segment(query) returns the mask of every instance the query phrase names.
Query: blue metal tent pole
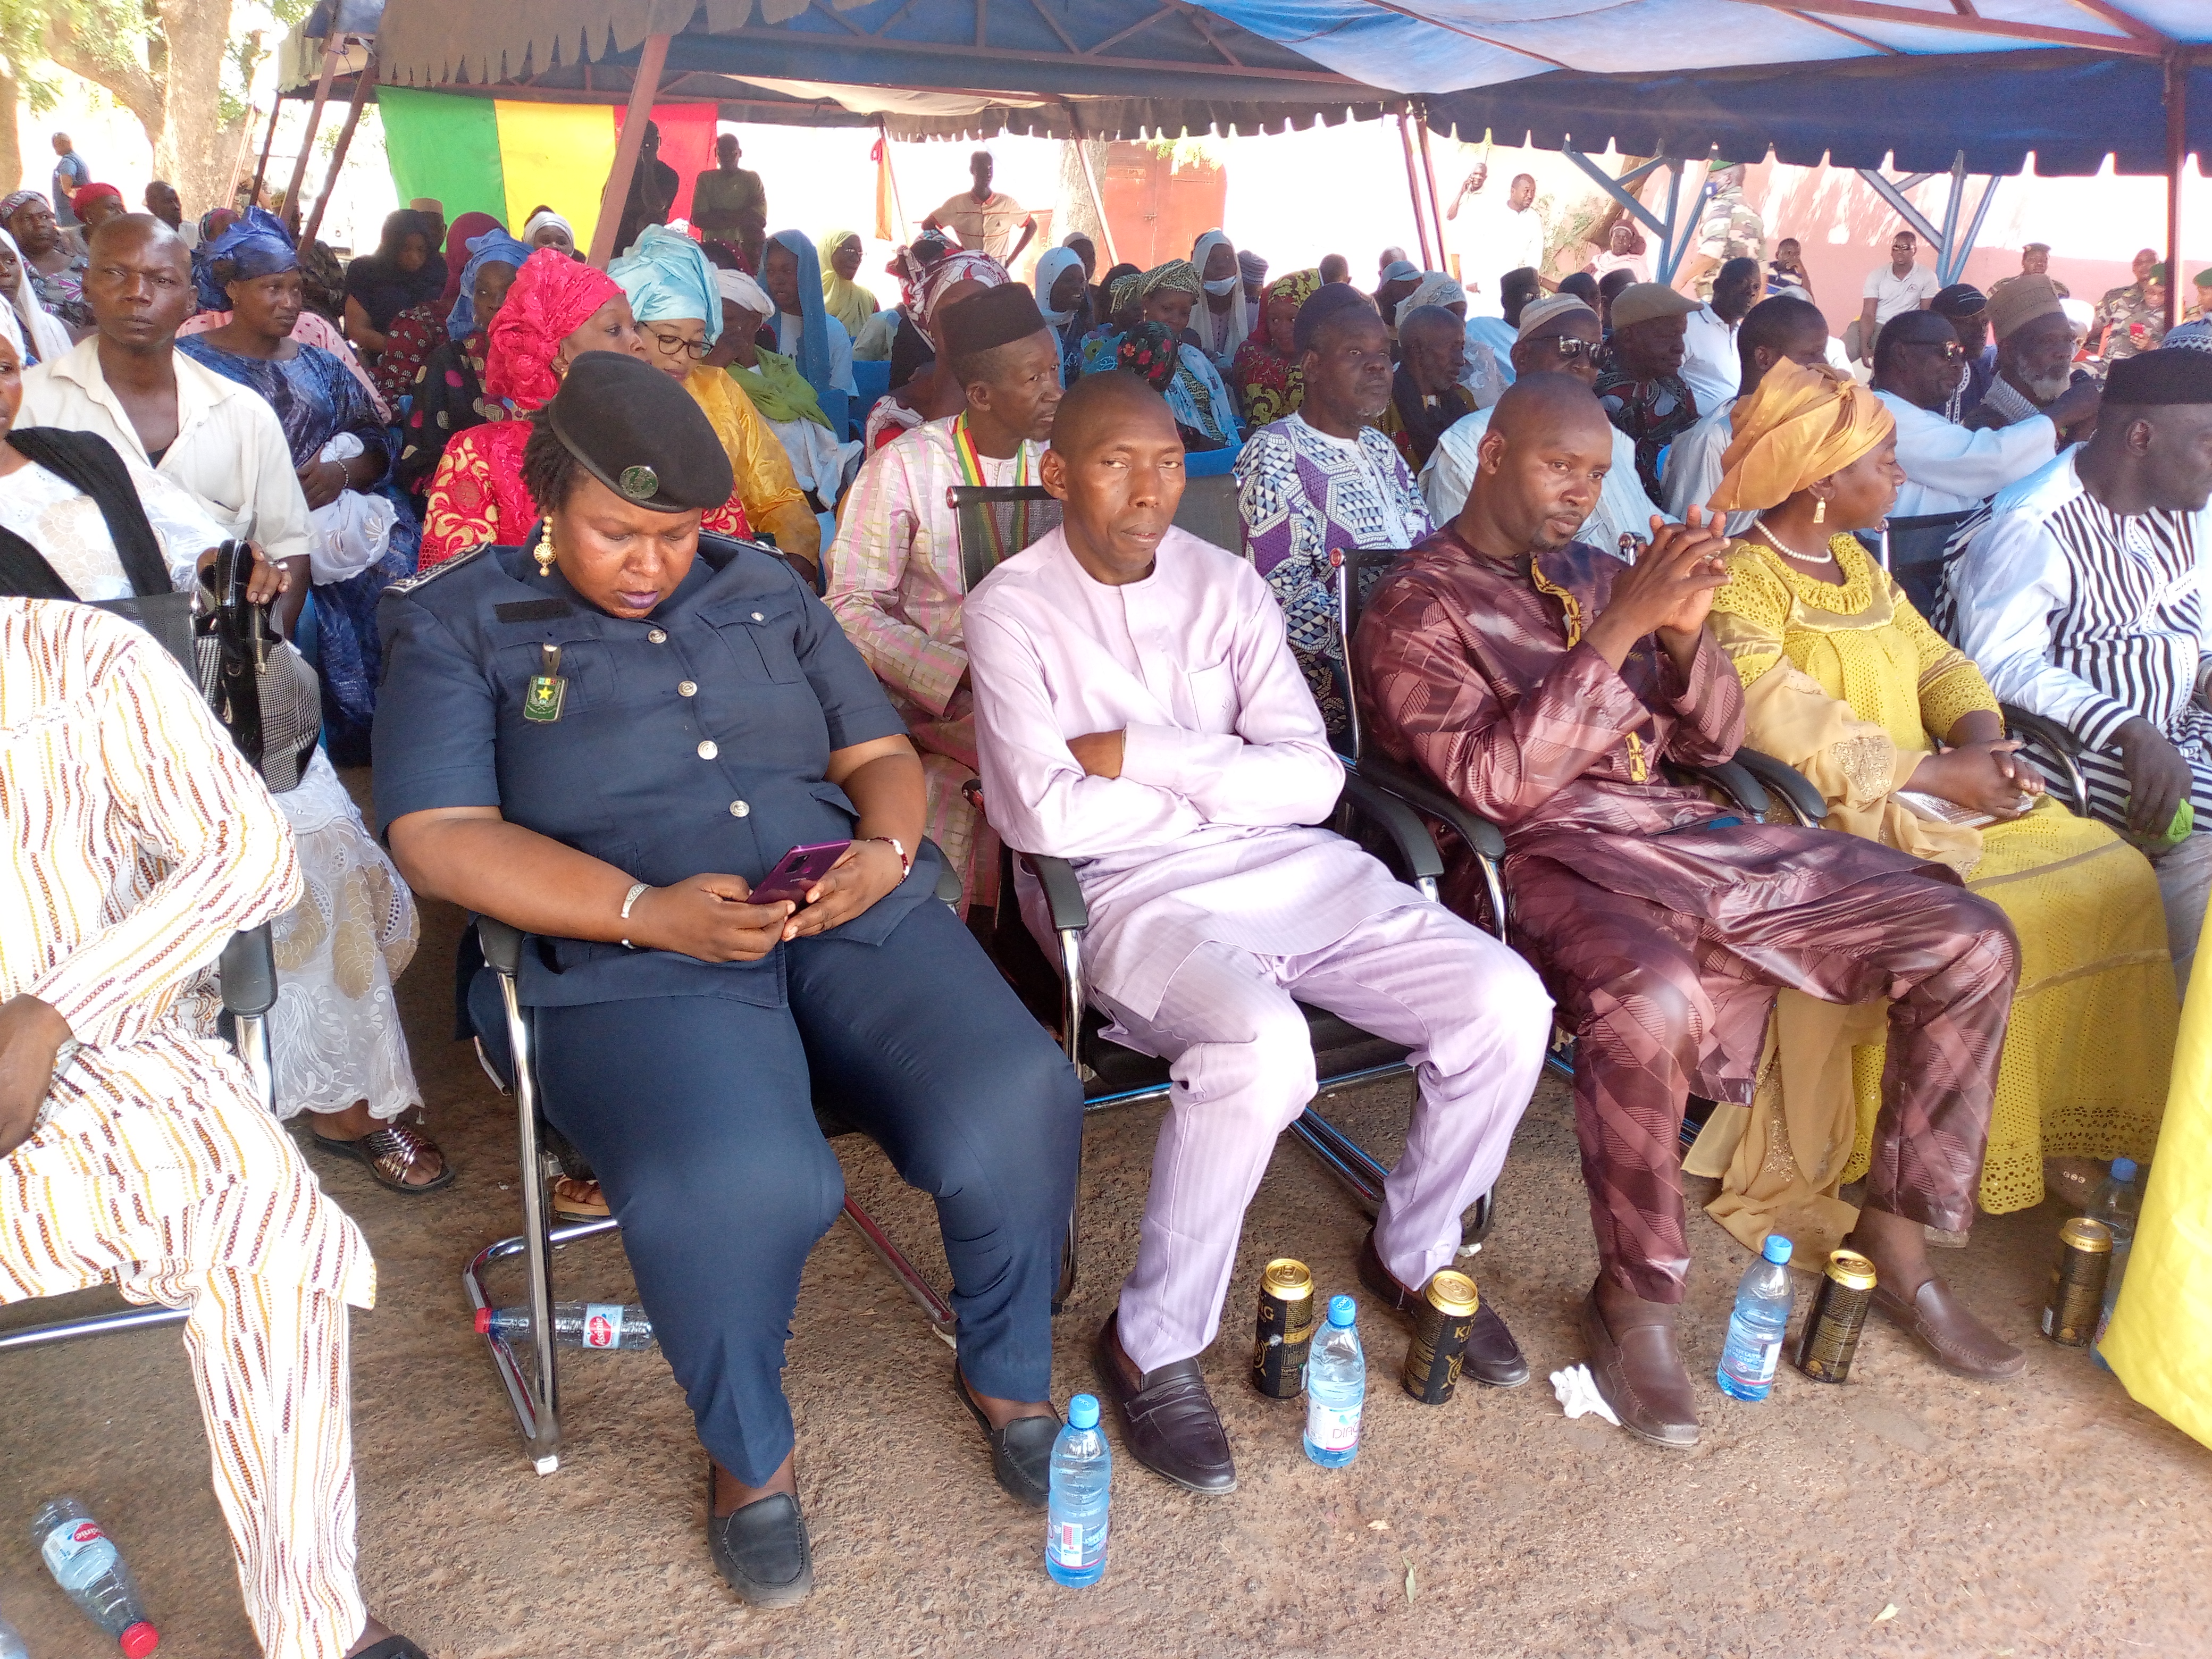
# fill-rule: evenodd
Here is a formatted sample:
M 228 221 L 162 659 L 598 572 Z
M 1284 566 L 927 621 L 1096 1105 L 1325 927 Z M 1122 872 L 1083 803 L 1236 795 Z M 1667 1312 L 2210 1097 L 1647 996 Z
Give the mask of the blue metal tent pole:
M 2165 100 L 2167 120 L 2167 205 L 2166 320 L 2168 329 L 2177 326 L 2181 316 L 2180 296 L 2185 276 L 2179 258 L 2182 179 L 2187 156 L 2186 109 L 2186 71 L 2180 52 L 2172 51 L 2165 58 Z

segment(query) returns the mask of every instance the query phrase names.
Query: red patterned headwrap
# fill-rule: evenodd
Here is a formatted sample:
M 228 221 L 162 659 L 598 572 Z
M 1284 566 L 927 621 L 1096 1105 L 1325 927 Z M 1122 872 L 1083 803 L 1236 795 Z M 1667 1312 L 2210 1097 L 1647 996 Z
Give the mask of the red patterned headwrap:
M 487 393 L 507 399 L 520 412 L 536 410 L 552 398 L 560 384 L 550 366 L 561 343 L 610 301 L 623 297 L 623 287 L 603 271 L 570 258 L 566 253 L 550 247 L 538 249 L 522 264 L 506 299 L 489 327 L 483 382 Z

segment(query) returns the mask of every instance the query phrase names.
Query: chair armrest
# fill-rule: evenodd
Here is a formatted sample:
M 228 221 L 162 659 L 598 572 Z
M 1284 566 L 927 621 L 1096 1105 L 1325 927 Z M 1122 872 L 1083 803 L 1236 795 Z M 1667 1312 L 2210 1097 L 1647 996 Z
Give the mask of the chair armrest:
M 1345 778 L 1343 798 L 1387 832 L 1415 883 L 1439 878 L 1443 874 L 1444 862 L 1431 833 L 1417 811 L 1406 802 L 1348 768 Z
M 1719 790 L 1741 811 L 1752 817 L 1762 817 L 1772 803 L 1769 793 L 1747 768 L 1733 760 L 1706 766 L 1679 766 L 1676 769 L 1684 776 L 1704 782 Z
M 219 958 L 219 977 L 223 1010 L 234 1017 L 258 1018 L 266 1013 L 276 1000 L 277 991 L 271 933 L 268 923 L 235 933 L 225 945 Z
M 1053 927 L 1057 932 L 1079 931 L 1088 927 L 1088 909 L 1073 867 L 1066 860 L 1054 856 L 1026 853 L 1017 854 L 1036 878 L 1046 899 Z
M 1358 775 L 1365 781 L 1449 826 L 1475 853 L 1492 860 L 1503 860 L 1506 852 L 1503 832 L 1497 825 L 1469 811 L 1439 788 L 1383 757 L 1371 751 L 1356 763 Z
M 2058 774 L 2069 810 L 2076 816 L 2088 815 L 2087 786 L 2076 762 L 2083 746 L 2078 737 L 2058 722 L 2014 704 L 2000 703 L 2000 712 L 2008 732 L 2051 757 L 2051 770 Z
M 1795 768 L 1760 751 L 1746 747 L 1738 749 L 1731 763 L 1750 773 L 1767 791 L 1778 795 L 1808 824 L 1819 825 L 1827 815 L 1828 805 L 1818 789 Z
M 498 972 L 511 978 L 518 974 L 524 933 L 511 925 L 490 917 L 479 915 L 476 922 L 479 943 L 487 963 Z
M 962 876 L 933 840 L 925 836 L 917 848 L 917 858 L 921 848 L 927 848 L 936 854 L 940 866 L 934 892 L 936 899 L 957 910 L 964 890 Z

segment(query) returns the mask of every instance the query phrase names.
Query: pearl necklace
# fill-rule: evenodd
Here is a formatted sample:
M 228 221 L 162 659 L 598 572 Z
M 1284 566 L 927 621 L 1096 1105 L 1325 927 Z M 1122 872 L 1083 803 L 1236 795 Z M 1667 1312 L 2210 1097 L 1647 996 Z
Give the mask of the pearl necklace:
M 1825 548 L 1817 561 L 1813 556 L 1798 552 L 1768 526 L 1761 515 L 1754 520 L 1753 527 L 1759 531 L 1773 548 L 1785 557 L 1803 564 L 1835 568 L 1840 572 L 1840 565 L 1832 552 Z

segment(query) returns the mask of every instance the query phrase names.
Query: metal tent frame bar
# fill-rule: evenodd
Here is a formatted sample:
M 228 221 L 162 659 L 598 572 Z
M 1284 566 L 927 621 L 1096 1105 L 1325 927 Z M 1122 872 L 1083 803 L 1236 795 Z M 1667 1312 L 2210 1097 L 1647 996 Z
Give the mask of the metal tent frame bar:
M 1660 157 L 1646 161 L 1616 178 L 1583 152 L 1568 146 L 1562 152 L 1610 198 L 1659 240 L 1654 280 L 1671 285 L 1701 221 L 1710 157 L 1692 161 L 1682 158 Z M 1656 215 L 1635 195 L 1634 187 L 1659 168 L 1666 170 L 1668 180 L 1662 215 Z M 1688 189 L 1686 213 L 1684 180 L 1692 166 L 1698 170 L 1697 182 Z
M 1877 169 L 1858 168 L 1854 171 L 1923 240 L 1937 247 L 1937 276 L 1945 287 L 1960 282 L 2001 180 L 1997 175 L 1987 176 L 1978 201 L 1961 233 L 1960 225 L 1969 180 L 1964 152 L 1959 152 L 1948 173 L 1951 183 L 1940 227 L 1928 219 L 1907 198 L 1905 193 L 1940 174 L 1923 171 L 1894 181 Z

